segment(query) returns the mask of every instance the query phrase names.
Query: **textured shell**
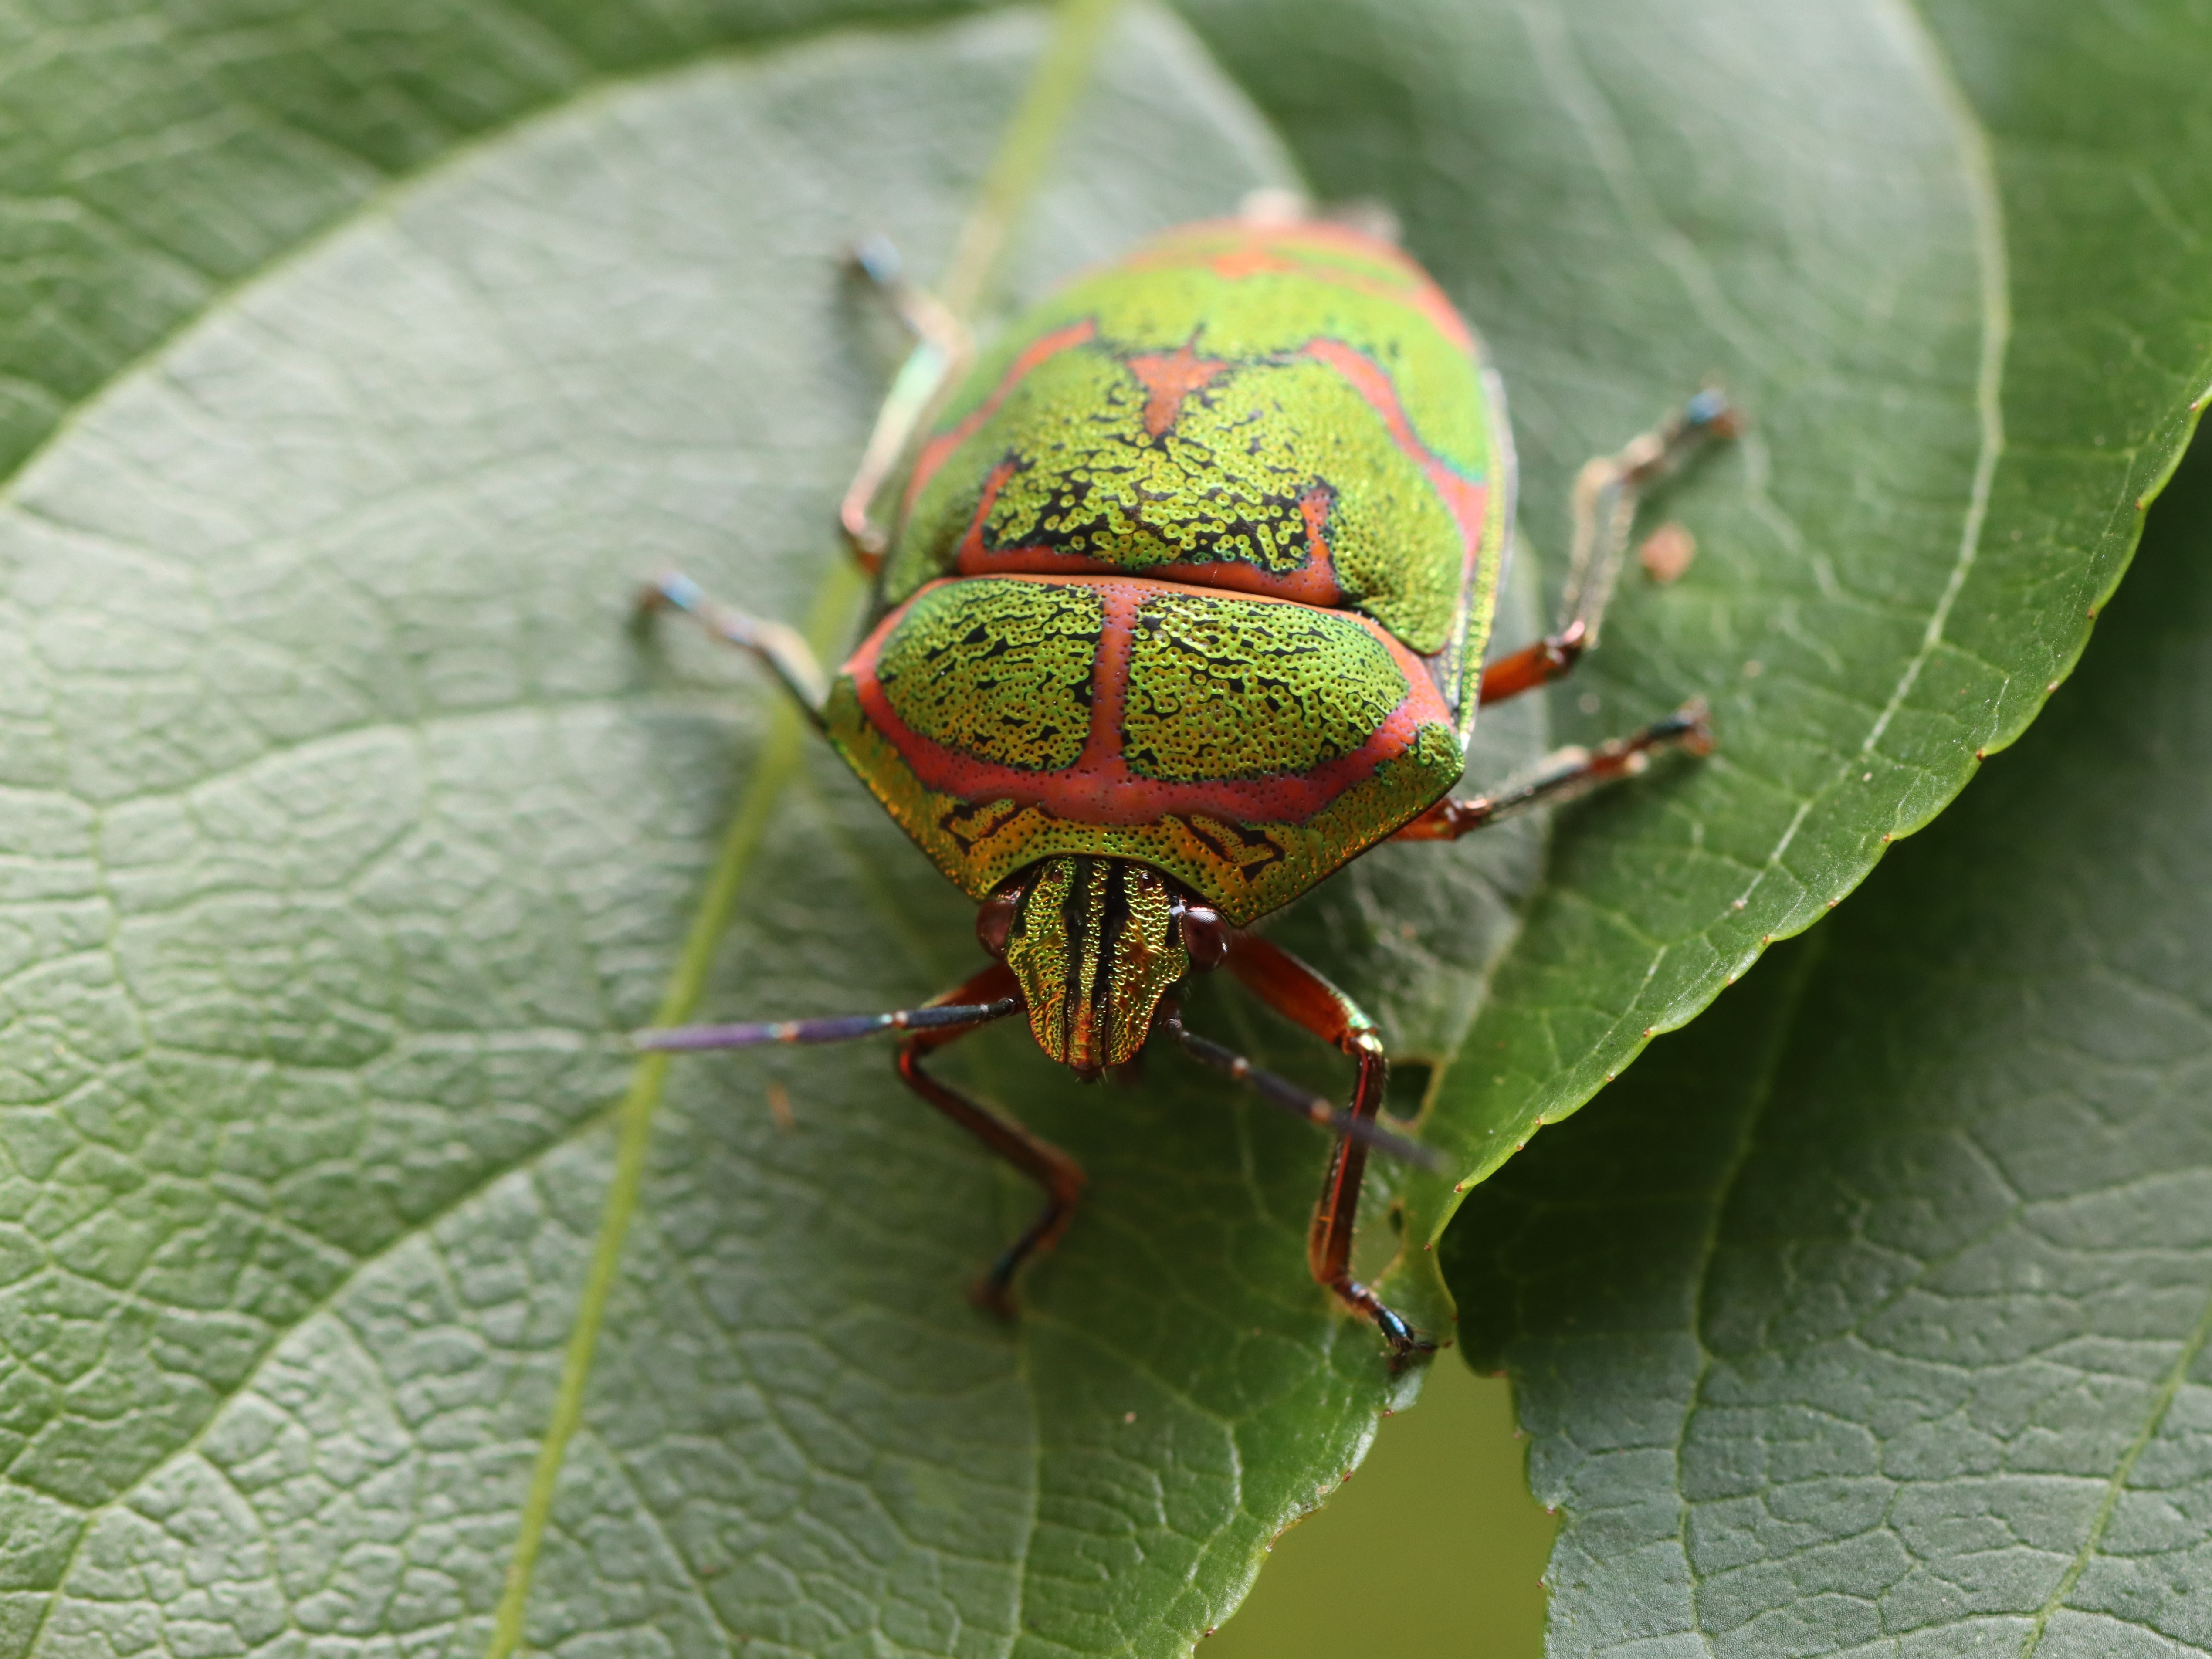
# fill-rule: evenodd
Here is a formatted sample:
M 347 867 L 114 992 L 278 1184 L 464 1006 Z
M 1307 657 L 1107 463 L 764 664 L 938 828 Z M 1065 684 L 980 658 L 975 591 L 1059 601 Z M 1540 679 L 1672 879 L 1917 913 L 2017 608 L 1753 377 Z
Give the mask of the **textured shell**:
M 971 374 L 944 410 L 915 467 L 882 597 L 896 605 L 940 575 L 1084 570 L 1149 575 L 1364 611 L 1424 657 L 1462 725 L 1472 712 L 1466 666 L 1480 662 L 1510 514 L 1512 466 L 1501 399 L 1470 332 L 1431 281 L 1397 249 L 1326 223 L 1257 227 L 1225 222 L 1187 227 L 1145 246 L 1123 264 L 1073 283 L 1020 321 Z
M 1420 659 L 1370 617 L 1146 578 L 1015 575 L 938 581 L 886 617 L 840 673 L 827 710 L 830 736 L 896 820 L 953 880 L 978 899 L 1024 866 L 1058 853 L 1133 858 L 1173 875 L 1241 923 L 1282 904 L 1442 795 L 1460 775 L 1462 752 L 1448 710 Z
M 881 589 L 886 614 L 833 688 L 832 738 L 884 805 L 955 883 L 979 899 L 1023 866 L 1058 852 L 1132 857 L 1174 874 L 1239 922 L 1282 904 L 1431 805 L 1456 781 L 1504 550 L 1513 476 L 1501 404 L 1471 335 L 1428 277 L 1395 249 L 1333 226 L 1213 223 L 1178 230 L 1055 295 L 1014 327 L 951 398 L 917 459 Z

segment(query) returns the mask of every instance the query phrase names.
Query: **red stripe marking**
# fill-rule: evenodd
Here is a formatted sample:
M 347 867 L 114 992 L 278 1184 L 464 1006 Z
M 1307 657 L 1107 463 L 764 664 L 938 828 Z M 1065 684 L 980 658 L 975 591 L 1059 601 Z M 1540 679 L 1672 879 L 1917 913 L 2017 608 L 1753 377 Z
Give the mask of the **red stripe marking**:
M 1229 561 L 1182 561 L 1146 567 L 1139 579 L 1291 601 L 1326 609 L 1342 608 L 1348 601 L 1337 582 L 1326 544 L 1321 544 L 1307 564 L 1290 572 L 1272 572 L 1248 563 Z M 994 550 L 981 547 L 981 517 L 963 542 L 956 568 L 963 576 L 1014 574 L 1089 575 L 1129 575 L 1127 567 L 1093 556 L 1039 545 Z
M 1184 400 L 1231 366 L 1226 360 L 1200 359 L 1188 343 L 1173 353 L 1148 355 L 1127 358 L 1125 364 L 1146 388 L 1148 398 L 1142 417 L 1148 435 L 1158 440 L 1175 423 Z
M 1266 274 L 1297 274 L 1405 304 L 1423 314 L 1457 349 L 1472 354 L 1475 349 L 1472 331 L 1430 274 L 1401 249 L 1345 226 L 1319 221 L 1266 227 L 1227 220 L 1202 222 L 1174 232 L 1139 252 L 1128 263 L 1131 267 L 1200 265 L 1228 281 Z M 1334 248 L 1384 260 L 1403 273 L 1404 283 L 1394 283 L 1358 272 L 1317 269 L 1296 256 L 1302 247 L 1322 253 Z M 1209 252 L 1202 246 L 1224 237 L 1240 238 L 1243 245 Z
M 1389 649 L 1410 688 L 1405 698 L 1361 748 L 1304 772 L 1246 780 L 1168 782 L 1131 773 L 1121 754 L 1121 728 L 1136 611 L 1147 598 L 1174 590 L 1214 598 L 1218 590 L 1139 578 L 1014 576 L 1008 578 L 1085 586 L 1097 590 L 1105 607 L 1105 631 L 1094 666 L 1090 730 L 1079 760 L 1063 771 L 1044 775 L 999 765 L 951 750 L 915 732 L 898 719 L 874 675 L 882 644 L 920 594 L 884 617 L 842 670 L 854 683 L 865 718 L 900 751 L 926 787 L 974 805 L 1011 799 L 1018 808 L 1035 805 L 1066 821 L 1131 826 L 1198 814 L 1231 823 L 1304 823 L 1385 763 L 1407 752 L 1421 725 L 1451 726 L 1451 718 L 1421 660 L 1370 618 L 1340 611 Z M 1255 596 L 1253 603 L 1292 603 Z
M 1468 479 L 1448 461 L 1426 447 L 1414 433 L 1392 380 L 1371 359 L 1340 342 L 1317 338 L 1303 348 L 1305 356 L 1328 366 L 1345 379 L 1382 418 L 1401 449 L 1419 465 L 1454 517 L 1465 550 L 1462 576 L 1472 572 L 1480 551 L 1485 524 L 1488 489 L 1486 482 Z
M 928 439 L 921 449 L 903 498 L 902 511 L 908 510 L 927 482 L 959 446 L 984 424 L 1025 377 L 1052 357 L 1097 337 L 1096 319 L 1086 318 L 1039 337 L 1021 352 L 983 403 L 951 428 Z
M 987 476 L 976 509 L 957 547 L 956 566 L 963 574 L 982 574 L 982 570 L 970 566 L 988 566 L 993 558 L 984 542 L 984 526 L 1006 483 L 1020 469 L 1018 461 L 1005 458 L 996 464 Z
M 1333 566 L 1333 556 L 1326 539 L 1326 527 L 1334 501 L 1333 494 L 1327 486 L 1317 485 L 1305 492 L 1299 503 L 1306 530 L 1310 558 L 1316 562 L 1327 562 Z
M 1205 261 L 1206 269 L 1225 280 L 1237 281 L 1259 275 L 1290 273 L 1302 267 L 1268 246 L 1256 242 L 1212 256 Z
M 1101 643 L 1094 659 L 1091 702 L 1091 724 L 1085 747 L 1073 770 L 1101 777 L 1128 776 L 1121 750 L 1138 610 L 1148 595 L 1141 584 L 1125 580 L 1086 582 L 1098 592 L 1105 605 Z

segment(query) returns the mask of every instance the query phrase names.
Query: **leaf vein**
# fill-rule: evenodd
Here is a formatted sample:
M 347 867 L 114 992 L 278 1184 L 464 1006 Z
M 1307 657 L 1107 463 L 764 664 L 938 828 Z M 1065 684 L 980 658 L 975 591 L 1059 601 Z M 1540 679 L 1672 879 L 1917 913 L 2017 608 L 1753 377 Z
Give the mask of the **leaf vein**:
M 2212 1297 L 2208 1297 L 2198 1320 L 2153 1401 L 2142 1428 L 2118 1460 L 2087 1532 L 2063 1577 L 2035 1615 L 2030 1634 L 2021 1651 L 2021 1659 L 2034 1659 L 2051 1619 L 2069 1597 L 2105 1536 L 2136 1462 L 2155 1437 L 2193 1366 L 2212 1337 Z

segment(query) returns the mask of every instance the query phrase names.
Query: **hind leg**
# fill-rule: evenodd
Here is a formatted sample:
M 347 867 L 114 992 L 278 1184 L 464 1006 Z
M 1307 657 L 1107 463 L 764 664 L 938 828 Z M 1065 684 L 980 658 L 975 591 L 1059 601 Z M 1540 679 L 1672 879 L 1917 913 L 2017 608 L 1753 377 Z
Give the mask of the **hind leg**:
M 1709 389 L 1692 398 L 1660 428 L 1640 434 L 1615 455 L 1592 459 L 1579 472 L 1571 496 L 1574 534 L 1559 629 L 1547 638 L 1486 665 L 1480 683 L 1480 701 L 1485 706 L 1521 695 L 1564 676 L 1596 643 L 1641 499 L 1652 487 L 1675 471 L 1705 442 L 1733 436 L 1740 428 L 1741 418 L 1719 392 Z

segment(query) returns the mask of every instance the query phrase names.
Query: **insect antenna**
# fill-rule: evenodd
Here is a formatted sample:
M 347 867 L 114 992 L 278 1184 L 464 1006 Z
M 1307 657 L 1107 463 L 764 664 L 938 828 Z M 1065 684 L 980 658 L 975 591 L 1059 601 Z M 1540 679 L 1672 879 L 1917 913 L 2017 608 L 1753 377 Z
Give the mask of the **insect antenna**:
M 739 1048 L 775 1044 L 810 1044 L 842 1042 L 887 1031 L 908 1031 L 979 1025 L 1006 1018 L 1021 1007 L 1018 999 L 1008 997 L 981 1004 L 933 1006 L 881 1013 L 784 1021 L 697 1025 L 643 1030 L 631 1034 L 632 1047 L 648 1051 L 693 1051 Z

